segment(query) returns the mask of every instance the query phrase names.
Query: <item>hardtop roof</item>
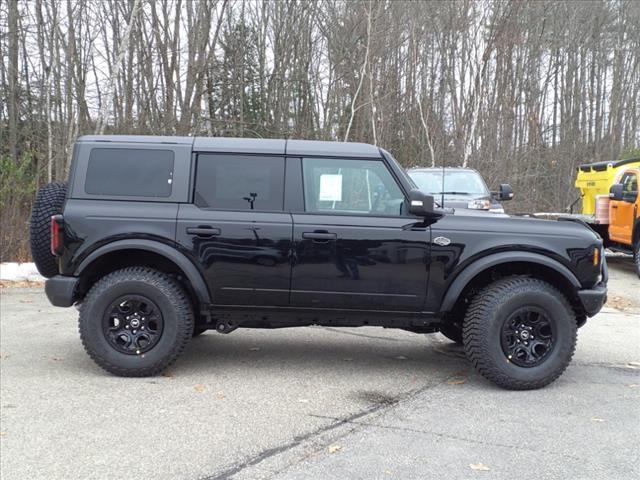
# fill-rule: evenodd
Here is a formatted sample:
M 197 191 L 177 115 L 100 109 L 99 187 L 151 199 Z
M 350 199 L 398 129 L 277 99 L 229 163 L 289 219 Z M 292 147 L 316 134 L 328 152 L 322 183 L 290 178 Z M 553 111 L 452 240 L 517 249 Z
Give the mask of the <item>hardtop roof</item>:
M 132 143 L 145 144 L 165 144 L 192 145 L 194 151 L 203 152 L 236 153 L 256 154 L 261 153 L 265 154 L 303 156 L 341 156 L 361 158 L 377 158 L 381 156 L 379 148 L 373 145 L 363 143 L 328 141 L 243 138 L 211 137 L 162 136 L 132 135 L 86 135 L 78 138 L 78 142 Z

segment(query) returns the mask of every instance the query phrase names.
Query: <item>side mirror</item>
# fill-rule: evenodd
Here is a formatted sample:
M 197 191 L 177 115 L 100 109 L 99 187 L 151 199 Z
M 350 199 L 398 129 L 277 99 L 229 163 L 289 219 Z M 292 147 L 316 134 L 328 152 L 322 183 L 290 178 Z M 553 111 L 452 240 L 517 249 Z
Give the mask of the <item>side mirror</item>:
M 434 200 L 433 196 L 428 195 L 417 189 L 414 189 L 409 192 L 409 206 L 408 210 L 410 214 L 421 217 L 430 217 L 434 215 Z
M 508 201 L 513 199 L 514 195 L 514 193 L 512 187 L 508 184 L 501 184 L 499 188 L 498 197 L 499 201 Z
M 618 183 L 611 186 L 610 189 L 609 196 L 611 200 L 616 200 L 620 201 L 623 200 L 623 185 Z

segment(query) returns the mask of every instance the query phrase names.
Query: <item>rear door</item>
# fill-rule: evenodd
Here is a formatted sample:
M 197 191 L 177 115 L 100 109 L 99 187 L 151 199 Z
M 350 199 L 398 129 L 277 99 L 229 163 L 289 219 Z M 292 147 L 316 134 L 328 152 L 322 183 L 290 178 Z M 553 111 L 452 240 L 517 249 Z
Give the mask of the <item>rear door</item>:
M 302 158 L 304 197 L 304 211 L 293 213 L 295 253 L 292 275 L 291 305 L 299 307 L 370 310 L 418 311 L 423 309 L 427 286 L 427 268 L 430 229 L 418 219 L 404 215 L 405 195 L 382 159 Z
M 205 276 L 214 304 L 222 305 L 257 306 L 261 305 L 284 306 L 289 304 L 290 265 L 292 241 L 292 225 L 291 214 L 283 212 L 285 162 L 282 156 L 239 155 L 206 153 L 198 155 L 196 161 L 194 196 L 193 203 L 179 206 L 176 239 L 190 254 Z

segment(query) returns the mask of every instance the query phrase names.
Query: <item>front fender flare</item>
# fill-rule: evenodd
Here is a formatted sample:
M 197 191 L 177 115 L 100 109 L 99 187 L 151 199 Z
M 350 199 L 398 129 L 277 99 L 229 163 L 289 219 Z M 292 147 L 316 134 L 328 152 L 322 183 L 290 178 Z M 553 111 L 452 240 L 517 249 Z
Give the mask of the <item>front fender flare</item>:
M 582 287 L 576 276 L 565 266 L 556 260 L 538 253 L 528 252 L 502 252 L 489 255 L 481 258 L 466 266 L 455 278 L 448 288 L 444 297 L 441 307 L 441 312 L 447 312 L 452 310 L 457 300 L 462 293 L 465 287 L 479 274 L 483 271 L 494 266 L 514 262 L 525 262 L 538 264 L 552 269 L 556 272 L 564 277 L 576 290 L 580 290 Z
M 118 240 L 100 247 L 92 252 L 79 264 L 74 273 L 75 276 L 80 276 L 84 270 L 94 261 L 106 254 L 120 250 L 143 250 L 159 254 L 176 264 L 181 270 L 189 281 L 195 292 L 201 305 L 211 304 L 211 299 L 207 286 L 202 275 L 191 260 L 175 248 L 160 242 L 152 240 L 140 239 L 132 239 L 128 240 Z

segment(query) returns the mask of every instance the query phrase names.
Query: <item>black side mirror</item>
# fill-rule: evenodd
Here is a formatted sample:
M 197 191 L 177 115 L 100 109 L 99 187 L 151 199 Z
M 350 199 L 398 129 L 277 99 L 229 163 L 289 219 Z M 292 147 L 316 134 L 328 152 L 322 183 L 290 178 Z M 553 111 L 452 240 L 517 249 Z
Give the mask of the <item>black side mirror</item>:
M 408 210 L 410 214 L 421 217 L 430 217 L 434 215 L 434 196 L 428 195 L 417 189 L 414 189 L 409 192 L 409 206 Z
M 611 186 L 610 189 L 609 196 L 611 200 L 619 200 L 619 201 L 623 200 L 623 185 L 618 183 Z
M 493 197 L 500 201 L 508 201 L 513 199 L 514 193 L 512 187 L 508 184 L 500 184 L 499 191 L 497 192 L 492 192 Z

